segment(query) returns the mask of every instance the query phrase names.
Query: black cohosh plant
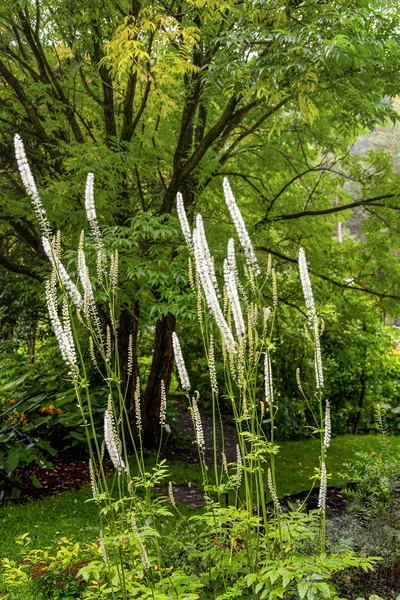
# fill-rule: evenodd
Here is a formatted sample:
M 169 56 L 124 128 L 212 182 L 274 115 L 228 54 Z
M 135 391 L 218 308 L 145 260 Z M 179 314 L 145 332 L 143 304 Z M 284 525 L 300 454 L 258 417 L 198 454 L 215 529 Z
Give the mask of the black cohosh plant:
M 361 558 L 351 552 L 340 555 L 329 555 L 326 546 L 326 522 L 327 454 L 330 438 L 330 411 L 323 393 L 324 386 L 320 342 L 322 323 L 317 315 L 304 250 L 299 251 L 299 269 L 308 317 L 307 327 L 314 350 L 318 411 L 314 410 L 315 430 L 321 441 L 320 465 L 317 476 L 320 480 L 319 509 L 311 514 L 298 510 L 286 514 L 280 506 L 276 478 L 278 447 L 274 439 L 276 410 L 271 359 L 271 340 L 278 303 L 276 275 L 269 258 L 267 268 L 263 271 L 256 257 L 246 227 L 227 180 L 224 181 L 224 194 L 243 252 L 243 265 L 237 264 L 234 239 L 229 240 L 222 285 L 207 243 L 202 217 L 198 214 L 193 232 L 187 220 L 181 194 L 177 198 L 178 215 L 189 251 L 189 282 L 197 303 L 198 318 L 209 368 L 214 430 L 213 477 L 209 477 L 198 392 L 192 390 L 178 334 L 173 333 L 173 345 L 180 383 L 186 394 L 193 421 L 204 485 L 204 509 L 191 517 L 183 516 L 174 498 L 173 485 L 169 484 L 169 503 L 155 493 L 155 486 L 168 479 L 168 466 L 158 453 L 155 467 L 151 471 L 146 468 L 143 451 L 140 382 L 136 381 L 135 422 L 131 424 L 121 381 L 118 335 L 118 254 L 108 256 L 97 220 L 94 202 L 94 177 L 89 173 L 86 188 L 86 209 L 92 237 L 97 253 L 97 276 L 95 287 L 86 262 L 85 235 L 81 236 L 78 252 L 79 282 L 72 281 L 61 261 L 59 236 L 53 236 L 24 153 L 22 141 L 16 136 L 16 153 L 22 179 L 38 216 L 43 236 L 43 247 L 53 266 L 53 273 L 45 288 L 50 318 L 75 391 L 89 448 L 93 501 L 98 507 L 101 530 L 99 541 L 99 558 L 82 568 L 81 574 L 90 583 L 82 593 L 85 598 L 140 598 L 192 600 L 214 598 L 222 599 L 337 598 L 331 575 L 352 565 L 371 569 L 375 559 Z M 219 390 L 215 366 L 216 354 L 222 355 L 224 366 L 224 387 L 231 402 L 237 433 L 237 456 L 234 464 L 228 462 L 224 451 L 218 456 L 216 437 L 218 420 L 223 431 L 219 407 Z M 104 409 L 104 439 L 99 443 L 91 408 L 91 391 L 83 350 L 86 345 L 108 391 L 108 402 Z M 98 290 L 108 303 L 109 323 L 105 328 L 99 317 L 96 301 Z M 115 473 L 111 480 L 104 475 L 103 462 L 106 451 L 115 466 Z M 167 390 L 162 387 L 160 418 L 161 440 L 164 428 Z M 164 526 L 168 522 L 177 522 L 176 535 L 171 535 Z M 268 286 L 272 287 L 272 307 L 264 304 Z M 226 493 L 235 499 L 229 506 L 223 506 Z M 262 398 L 257 390 L 261 378 L 264 382 Z M 308 402 L 298 373 L 298 387 Z M 268 430 L 263 426 L 266 415 L 269 420 Z M 127 366 L 128 377 L 132 375 L 131 365 Z M 131 446 L 133 457 L 127 453 Z

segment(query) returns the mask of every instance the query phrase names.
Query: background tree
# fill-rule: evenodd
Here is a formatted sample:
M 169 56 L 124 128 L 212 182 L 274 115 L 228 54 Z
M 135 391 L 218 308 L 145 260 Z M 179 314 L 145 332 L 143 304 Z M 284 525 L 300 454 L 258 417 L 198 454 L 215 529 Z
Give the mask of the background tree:
M 348 151 L 360 131 L 397 116 L 388 99 L 400 92 L 398 14 L 389 4 L 340 1 L 331 3 L 297 2 L 184 1 L 100 2 L 5 0 L 0 10 L 0 80 L 2 85 L 0 151 L 4 177 L 0 189 L 0 264 L 5 270 L 29 281 L 41 278 L 44 259 L 37 227 L 16 172 L 11 140 L 14 132 L 22 135 L 52 223 L 65 232 L 65 246 L 74 248 L 80 228 L 84 225 L 83 188 L 87 171 L 95 171 L 98 210 L 102 223 L 119 228 L 118 244 L 124 251 L 124 302 L 120 313 L 121 365 L 126 365 L 129 334 L 137 341 L 141 322 L 154 325 L 154 353 L 143 396 L 145 427 L 148 437 L 157 418 L 161 378 L 169 385 L 172 369 L 171 335 L 177 314 L 184 309 L 181 292 L 184 280 L 175 220 L 170 218 L 178 189 L 183 193 L 190 215 L 200 205 L 221 222 L 220 199 L 221 177 L 228 174 L 254 227 L 261 256 L 270 251 L 278 262 L 293 262 L 300 243 L 310 248 L 309 257 L 322 282 L 339 290 L 361 289 L 381 299 L 398 301 L 394 232 L 382 235 L 382 224 L 397 219 L 398 187 L 386 155 L 361 159 Z M 349 238 L 339 248 L 332 237 L 334 219 L 360 207 L 369 212 L 363 224 L 369 255 L 359 241 Z M 138 351 L 134 351 L 134 382 L 139 374 Z M 378 262 L 385 248 L 385 268 Z M 133 390 L 128 390 L 128 403 L 132 403 Z M 5 285 L 15 281 L 5 274 Z

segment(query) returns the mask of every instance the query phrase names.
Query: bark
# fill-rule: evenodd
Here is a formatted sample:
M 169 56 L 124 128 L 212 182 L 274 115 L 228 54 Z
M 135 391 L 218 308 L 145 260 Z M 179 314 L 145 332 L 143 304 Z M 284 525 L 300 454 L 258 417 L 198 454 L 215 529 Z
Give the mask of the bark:
M 139 376 L 139 369 L 137 349 L 137 342 L 139 327 L 139 303 L 133 299 L 131 307 L 122 309 L 119 322 L 118 341 L 120 369 L 123 392 L 125 395 L 127 408 L 130 420 L 133 424 L 135 416 L 134 393 L 137 379 Z M 132 336 L 132 373 L 128 380 L 128 359 L 129 339 L 131 334 Z
M 161 381 L 164 381 L 166 391 L 168 392 L 173 368 L 174 360 L 172 344 L 172 334 L 175 328 L 176 319 L 174 315 L 168 314 L 160 319 L 156 325 L 155 332 L 153 358 L 149 376 L 143 398 L 142 406 L 143 410 L 143 441 L 146 446 L 151 446 L 155 444 L 157 440 L 157 434 L 160 430 L 159 426 L 160 410 L 161 386 Z
M 354 424 L 353 430 L 353 434 L 358 435 L 359 427 L 361 419 L 365 396 L 366 388 L 366 384 L 365 371 L 363 367 L 361 374 L 361 387 L 357 412 L 356 417 Z

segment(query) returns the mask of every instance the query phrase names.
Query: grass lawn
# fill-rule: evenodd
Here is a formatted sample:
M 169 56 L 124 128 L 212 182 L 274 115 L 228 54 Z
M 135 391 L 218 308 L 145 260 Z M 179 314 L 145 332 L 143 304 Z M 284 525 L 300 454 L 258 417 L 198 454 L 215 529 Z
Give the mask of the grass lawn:
M 19 546 L 14 542 L 19 535 L 29 532 L 32 548 L 52 547 L 63 536 L 83 542 L 90 542 L 96 539 L 99 529 L 96 507 L 93 502 L 84 503 L 91 495 L 90 487 L 86 487 L 78 491 L 67 492 L 42 500 L 20 505 L 8 505 L 0 509 L 0 557 L 16 559 L 19 553 Z M 277 488 L 280 496 L 301 491 L 310 488 L 310 479 L 314 472 L 314 468 L 318 466 L 319 444 L 317 440 L 295 442 L 280 442 L 280 452 L 277 459 Z M 331 475 L 329 483 L 339 483 L 343 481 L 340 476 L 344 463 L 353 461 L 355 452 L 365 452 L 374 453 L 382 451 L 382 439 L 378 436 L 357 436 L 347 435 L 333 438 L 328 454 L 328 471 Z M 201 472 L 197 466 L 177 464 L 170 465 L 171 475 L 170 479 L 179 485 L 186 485 L 189 481 L 193 485 L 201 485 Z M 2 585 L 0 579 L 0 600 L 30 600 L 31 597 L 22 590 L 8 593 Z M 400 438 L 388 438 L 388 443 L 394 451 L 400 450 Z

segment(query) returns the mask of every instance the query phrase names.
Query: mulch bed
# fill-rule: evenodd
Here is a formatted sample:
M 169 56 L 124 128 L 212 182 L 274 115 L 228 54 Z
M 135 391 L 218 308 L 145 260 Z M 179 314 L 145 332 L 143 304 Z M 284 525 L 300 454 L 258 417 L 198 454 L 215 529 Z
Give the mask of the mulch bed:
M 49 496 L 56 495 L 64 491 L 75 489 L 80 489 L 90 482 L 89 466 L 87 460 L 68 460 L 55 458 L 57 459 L 52 459 L 53 468 L 43 469 L 35 465 L 21 469 L 16 469 L 15 474 L 21 478 L 21 482 L 17 485 L 21 495 L 16 500 L 20 503 L 36 500 Z M 106 475 L 110 474 L 113 470 L 113 466 L 111 460 L 104 460 L 103 463 Z M 42 487 L 36 487 L 33 482 L 32 477 L 36 478 L 40 483 Z

